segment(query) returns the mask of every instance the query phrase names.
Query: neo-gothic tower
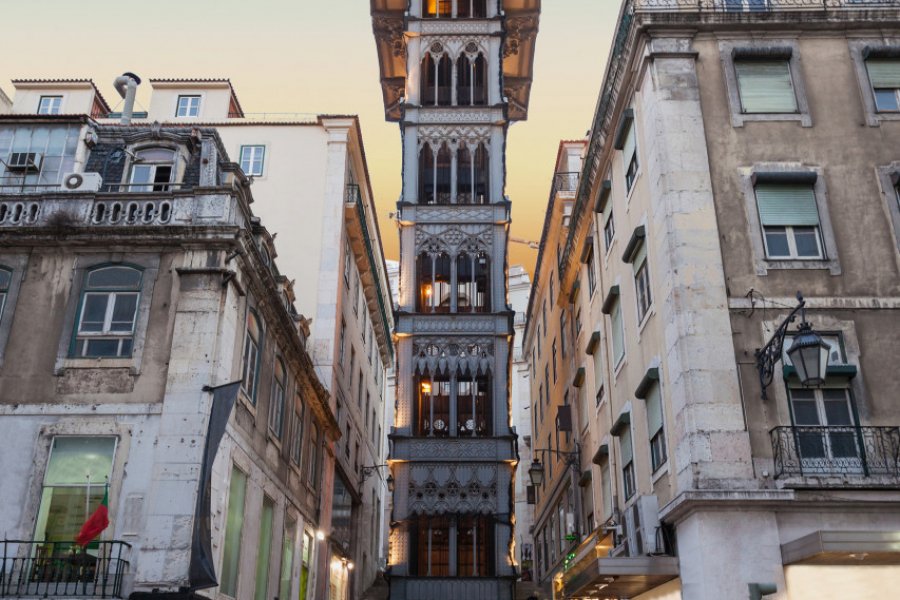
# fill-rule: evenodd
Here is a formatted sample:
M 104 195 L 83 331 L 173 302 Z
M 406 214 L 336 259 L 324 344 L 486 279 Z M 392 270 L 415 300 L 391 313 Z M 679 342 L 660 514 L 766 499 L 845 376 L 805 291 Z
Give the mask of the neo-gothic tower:
M 510 122 L 526 118 L 540 0 L 371 0 L 387 118 L 400 124 L 403 147 L 403 190 L 398 205 L 401 245 L 401 281 L 396 330 L 397 394 L 390 460 L 395 485 L 389 556 L 392 598 L 408 600 L 456 599 L 463 600 L 512 599 L 514 575 L 512 475 L 517 457 L 515 432 L 510 428 L 509 381 L 514 316 L 507 304 L 507 241 L 511 204 L 504 194 L 506 133 Z

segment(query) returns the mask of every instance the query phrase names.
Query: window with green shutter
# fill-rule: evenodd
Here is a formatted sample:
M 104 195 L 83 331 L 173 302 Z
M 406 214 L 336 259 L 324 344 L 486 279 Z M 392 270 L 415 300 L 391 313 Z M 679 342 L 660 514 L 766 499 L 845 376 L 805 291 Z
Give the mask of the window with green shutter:
M 619 442 L 622 465 L 623 485 L 623 493 L 626 500 L 632 497 L 635 492 L 635 473 L 633 459 L 633 453 L 632 434 L 630 426 L 626 426 L 619 436 Z
M 659 385 L 653 385 L 648 392 L 645 400 L 647 413 L 649 440 L 650 438 L 651 461 L 652 471 L 655 472 L 666 462 L 667 458 L 664 429 L 662 404 Z
M 878 112 L 900 112 L 900 59 L 867 59 L 866 64 L 869 77 L 873 90 L 876 108 Z
M 759 219 L 762 227 L 767 259 L 825 259 L 821 236 L 818 210 L 813 184 L 792 184 L 758 183 L 755 189 Z
M 612 341 L 614 362 L 615 366 L 619 365 L 624 357 L 625 352 L 624 335 L 623 322 L 622 318 L 621 303 L 617 301 L 611 312 L 612 330 Z
M 741 103 L 742 113 L 798 113 L 798 105 L 792 79 L 789 61 L 785 59 L 768 60 L 742 59 L 734 62 Z

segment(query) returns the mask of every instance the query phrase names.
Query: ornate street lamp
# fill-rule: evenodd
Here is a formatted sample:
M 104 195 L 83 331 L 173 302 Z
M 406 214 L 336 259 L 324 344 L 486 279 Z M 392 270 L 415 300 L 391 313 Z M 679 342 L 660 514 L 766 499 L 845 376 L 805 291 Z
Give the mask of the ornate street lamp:
M 532 463 L 528 471 L 531 481 L 533 486 L 538 487 L 542 485 L 544 477 L 544 470 L 542 464 L 536 457 Z
M 393 493 L 394 489 L 394 478 L 389 474 L 386 480 L 387 487 L 389 493 Z
M 755 352 L 763 400 L 767 400 L 767 387 L 772 383 L 775 366 L 782 359 L 784 343 L 790 324 L 795 321 L 799 312 L 801 319 L 797 332 L 787 353 L 800 381 L 803 386 L 814 386 L 824 384 L 830 348 L 806 320 L 805 309 L 805 300 L 799 291 L 797 295 L 798 304 L 781 324 L 766 345 Z

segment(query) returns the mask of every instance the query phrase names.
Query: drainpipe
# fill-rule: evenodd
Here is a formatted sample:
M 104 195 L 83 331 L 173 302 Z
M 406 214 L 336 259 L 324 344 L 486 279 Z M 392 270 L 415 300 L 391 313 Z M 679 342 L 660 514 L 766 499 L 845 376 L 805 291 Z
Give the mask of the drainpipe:
M 776 584 L 768 583 L 751 583 L 748 584 L 750 600 L 761 600 L 763 596 L 766 596 L 777 593 L 777 588 Z
M 140 78 L 133 73 L 127 72 L 114 80 L 114 87 L 120 95 L 125 101 L 121 116 L 120 124 L 126 125 L 131 123 L 134 108 L 136 89 L 141 82 Z

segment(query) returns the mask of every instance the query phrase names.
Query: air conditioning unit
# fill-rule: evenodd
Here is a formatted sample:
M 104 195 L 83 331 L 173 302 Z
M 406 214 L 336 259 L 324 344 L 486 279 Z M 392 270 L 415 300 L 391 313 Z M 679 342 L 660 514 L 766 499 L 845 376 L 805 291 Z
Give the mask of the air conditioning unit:
M 102 179 L 100 174 L 95 172 L 88 172 L 86 173 L 68 173 L 63 176 L 61 188 L 64 191 L 93 192 L 99 191 L 102 184 Z
M 625 530 L 628 542 L 628 555 L 633 556 L 656 554 L 663 550 L 657 546 L 657 531 L 660 525 L 658 513 L 658 502 L 655 495 L 642 495 L 624 512 Z
M 6 161 L 7 170 L 19 172 L 39 172 L 41 167 L 42 158 L 42 154 L 29 152 L 15 152 L 10 154 Z

